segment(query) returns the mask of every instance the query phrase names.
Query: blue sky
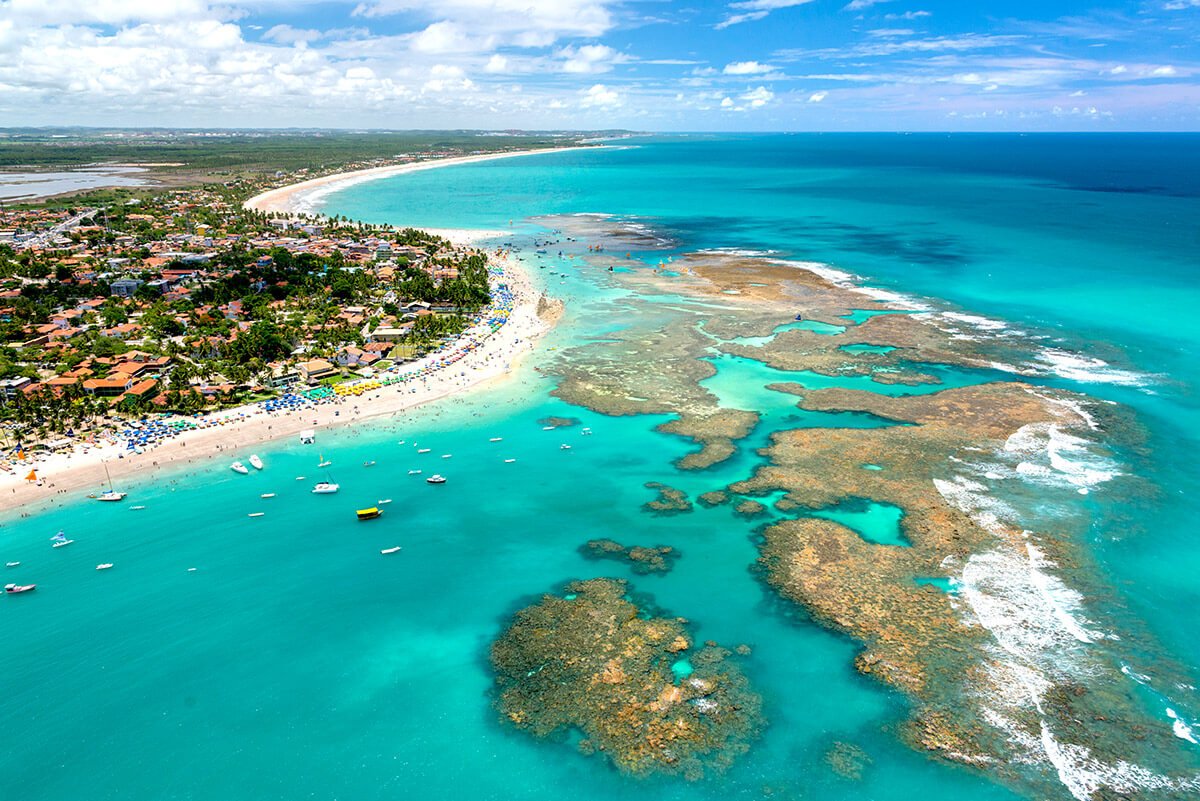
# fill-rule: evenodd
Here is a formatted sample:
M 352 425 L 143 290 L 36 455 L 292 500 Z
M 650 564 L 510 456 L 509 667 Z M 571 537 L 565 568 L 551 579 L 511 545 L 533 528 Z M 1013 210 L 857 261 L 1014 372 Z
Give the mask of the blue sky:
M 732 0 L 728 2 L 676 2 L 672 0 L 32 0 L 0 0 L 0 126 L 64 124 L 197 127 L 556 128 L 667 130 L 1200 130 L 1200 0 L 1143 0 L 1084 2 L 1001 0 L 985 4 L 946 0 Z

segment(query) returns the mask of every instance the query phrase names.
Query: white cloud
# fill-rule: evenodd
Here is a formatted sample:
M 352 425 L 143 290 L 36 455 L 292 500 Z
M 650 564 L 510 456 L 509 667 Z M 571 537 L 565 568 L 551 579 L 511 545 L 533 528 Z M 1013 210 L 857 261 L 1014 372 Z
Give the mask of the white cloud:
M 280 24 L 273 27 L 262 35 L 262 39 L 277 42 L 281 44 L 293 44 L 314 42 L 322 37 L 322 33 L 316 30 L 308 29 L 300 29 L 284 24 Z
M 484 68 L 486 72 L 495 74 L 508 72 L 509 68 L 509 61 L 505 56 L 498 54 L 492 54 Z
M 891 0 L 852 0 L 849 4 L 845 6 L 843 10 L 855 11 L 856 10 L 864 10 L 876 5 L 886 2 L 891 2 Z
M 458 24 L 484 38 L 493 36 L 507 43 L 522 47 L 546 47 L 563 38 L 570 37 L 595 38 L 609 31 L 616 23 L 608 7 L 613 0 L 440 0 L 436 4 L 423 0 L 367 0 L 356 7 L 353 14 L 365 17 L 379 17 L 398 14 L 415 14 L 433 18 L 435 22 L 450 22 Z
M 602 84 L 596 84 L 586 90 L 581 90 L 580 106 L 584 108 L 614 108 L 620 106 L 622 102 L 620 95 L 615 91 Z
M 760 86 L 741 95 L 740 99 L 752 108 L 759 108 L 765 106 L 774 99 L 774 93 L 763 86 Z
M 719 30 L 741 23 L 760 20 L 768 16 L 772 11 L 804 5 L 814 1 L 812 0 L 740 0 L 742 1 L 730 3 L 729 7 L 734 13 L 729 14 L 725 19 L 713 26 Z
M 1153 69 L 1150 74 L 1154 77 L 1173 77 L 1177 75 L 1177 70 L 1172 66 L 1166 65 L 1168 66 L 1163 66 Z
M 807 103 L 819 103 L 825 100 L 828 95 L 828 91 L 819 91 L 811 94 L 808 99 Z
M 722 72 L 727 75 L 755 75 L 773 72 L 777 69 L 770 65 L 760 63 L 756 61 L 745 61 L 741 62 L 734 62 L 726 65 Z
M 726 96 L 722 100 L 720 104 L 722 108 L 727 109 L 732 109 L 735 105 L 734 101 L 730 97 Z
M 596 74 L 610 71 L 614 64 L 627 60 L 622 54 L 612 48 L 605 45 L 586 45 L 578 47 L 570 47 L 562 49 L 555 55 L 562 60 L 561 69 L 565 73 L 584 74 Z

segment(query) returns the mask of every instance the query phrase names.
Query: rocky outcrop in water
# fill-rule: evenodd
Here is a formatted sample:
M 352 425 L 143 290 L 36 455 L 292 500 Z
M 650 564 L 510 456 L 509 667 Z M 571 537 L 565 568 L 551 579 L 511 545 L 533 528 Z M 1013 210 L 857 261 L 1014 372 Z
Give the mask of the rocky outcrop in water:
M 640 546 L 625 546 L 611 539 L 598 539 L 587 542 L 580 550 L 584 556 L 590 559 L 608 559 L 623 562 L 630 565 L 635 574 L 665 574 L 670 572 L 680 555 L 678 551 L 669 546 L 644 547 Z
M 504 723 L 539 738 L 561 737 L 575 731 L 583 736 L 577 747 L 581 753 L 602 755 L 621 771 L 636 777 L 663 773 L 693 779 L 724 770 L 749 749 L 762 727 L 761 702 L 728 650 L 718 647 L 698 647 L 680 619 L 657 616 L 628 599 L 625 581 L 597 579 L 567 585 L 564 596 L 546 595 L 537 603 L 520 610 L 490 651 L 496 682 L 495 705 Z

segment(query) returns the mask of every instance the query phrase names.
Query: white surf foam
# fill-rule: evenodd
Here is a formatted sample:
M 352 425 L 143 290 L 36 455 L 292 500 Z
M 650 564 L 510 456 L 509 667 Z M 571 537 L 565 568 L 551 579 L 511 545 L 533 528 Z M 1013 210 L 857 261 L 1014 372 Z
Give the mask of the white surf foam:
M 1056 348 L 1044 348 L 1034 356 L 1035 365 L 1058 376 L 1083 383 L 1101 383 L 1125 386 L 1141 387 L 1151 382 L 1152 376 L 1114 367 L 1101 359 L 1070 352 Z

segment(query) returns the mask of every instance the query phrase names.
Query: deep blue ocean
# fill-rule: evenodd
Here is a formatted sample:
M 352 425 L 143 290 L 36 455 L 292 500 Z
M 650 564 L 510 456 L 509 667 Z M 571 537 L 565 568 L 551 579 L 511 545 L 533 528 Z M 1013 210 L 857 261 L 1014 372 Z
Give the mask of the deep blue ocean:
M 549 294 L 566 300 L 565 318 L 510 383 L 392 419 L 319 434 L 343 492 L 330 498 L 307 493 L 318 455 L 290 441 L 260 450 L 268 469 L 242 478 L 222 463 L 128 489 L 142 511 L 86 501 L 25 520 L 8 514 L 0 531 L 0 561 L 22 561 L 8 580 L 38 581 L 37 594 L 1 599 L 0 711 L 11 732 L 0 758 L 0 794 L 31 799 L 562 799 L 854 798 L 905 801 L 923 793 L 985 801 L 1018 797 L 980 772 L 928 759 L 899 742 L 908 702 L 852 668 L 857 644 L 812 622 L 764 589 L 752 572 L 755 527 L 725 507 L 661 518 L 642 511 L 655 479 L 694 493 L 746 476 L 794 403 L 762 388 L 781 376 L 736 360 L 723 360 L 709 387 L 724 401 L 764 412 L 764 422 L 730 462 L 695 475 L 671 467 L 692 446 L 653 430 L 665 417 L 605 417 L 552 398 L 553 379 L 539 371 L 568 348 L 641 314 L 603 274 L 535 272 Z M 1200 135 L 881 135 L 651 136 L 617 141 L 612 146 L 432 170 L 354 186 L 324 199 L 321 211 L 385 224 L 507 230 L 506 238 L 528 245 L 561 215 L 610 214 L 671 238 L 673 252 L 732 248 L 827 264 L 876 285 L 1002 322 L 1085 358 L 1061 363 L 1041 382 L 1124 404 L 1145 429 L 1146 446 L 1121 461 L 1156 490 L 1115 509 L 1100 485 L 1088 496 L 1095 522 L 1088 535 L 1104 617 L 1154 642 L 1141 673 L 1161 656 L 1200 674 L 1200 537 L 1194 509 L 1200 469 L 1189 455 L 1200 446 Z M 660 606 L 692 621 L 699 638 L 753 647 L 744 669 L 762 694 L 769 727 L 747 756 L 718 781 L 632 780 L 558 742 L 538 742 L 500 726 L 490 705 L 487 650 L 514 610 L 571 579 L 599 575 L 625 577 Z M 634 577 L 624 566 L 583 560 L 577 546 L 602 535 L 636 544 L 674 544 L 684 555 L 667 577 Z M 871 757 L 860 781 L 831 772 L 824 756 L 835 741 L 854 743 Z M 1178 714 L 1200 733 L 1200 700 L 1186 682 L 1163 691 Z M 406 474 L 424 459 L 452 480 L 434 488 Z M 547 415 L 577 417 L 596 434 L 541 429 Z M 352 509 L 393 498 L 383 519 L 360 526 Z M 77 539 L 72 548 L 51 550 L 47 539 L 61 528 Z M 979 380 L 946 374 L 948 385 Z

